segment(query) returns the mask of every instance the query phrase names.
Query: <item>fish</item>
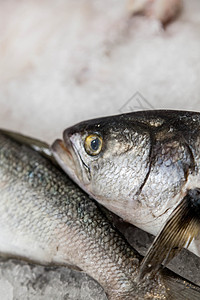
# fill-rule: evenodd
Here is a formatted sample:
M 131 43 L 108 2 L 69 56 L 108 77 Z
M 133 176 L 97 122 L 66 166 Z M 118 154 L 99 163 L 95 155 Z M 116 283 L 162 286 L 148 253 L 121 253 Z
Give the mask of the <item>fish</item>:
M 200 256 L 200 133 L 200 114 L 196 112 L 165 110 L 149 110 L 99 118 L 81 122 L 64 130 L 62 139 L 56 139 L 52 145 L 52 152 L 57 162 L 66 173 L 85 191 L 97 201 L 126 221 L 154 235 L 155 239 L 148 251 L 142 263 L 140 272 L 141 278 L 146 274 L 152 272 L 156 273 L 158 269 L 165 265 L 185 247 L 198 256 Z
M 128 243 L 123 237 L 112 225 L 102 212 L 96 202 L 77 186 L 59 167 L 54 164 L 47 144 L 36 140 L 37 151 L 35 150 L 34 142 L 27 137 L 21 135 L 0 130 L 0 252 L 2 256 L 9 257 L 15 257 L 46 265 L 58 265 L 74 267 L 87 273 L 101 284 L 110 300 L 157 299 L 200 299 L 200 288 L 169 270 L 164 268 L 155 278 L 147 277 L 143 281 L 137 282 L 138 268 L 142 257 Z

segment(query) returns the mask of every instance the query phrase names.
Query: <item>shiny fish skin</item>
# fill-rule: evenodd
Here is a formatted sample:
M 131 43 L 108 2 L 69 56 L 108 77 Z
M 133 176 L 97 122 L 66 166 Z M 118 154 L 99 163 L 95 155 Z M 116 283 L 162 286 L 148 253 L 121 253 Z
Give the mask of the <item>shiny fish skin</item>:
M 200 296 L 200 288 L 170 271 L 165 269 L 154 279 L 146 278 L 138 284 L 137 280 L 139 263 L 142 259 L 137 252 L 131 248 L 119 233 L 115 231 L 94 201 L 83 192 L 65 175 L 48 160 L 35 151 L 21 144 L 21 135 L 10 133 L 9 137 L 0 133 L 0 251 L 2 255 L 19 257 L 44 264 L 50 264 L 73 265 L 86 272 L 100 283 L 107 293 L 108 299 L 115 300 L 172 299 L 183 299 L 198 300 Z M 40 143 L 43 153 L 43 145 L 45 151 L 46 143 Z M 26 139 L 25 143 L 29 144 L 30 138 Z M 19 143 L 13 140 L 15 136 Z
M 100 283 L 106 291 L 109 299 L 144 299 L 145 295 L 154 293 L 165 298 L 166 292 L 161 280 L 155 281 L 148 281 L 138 286 L 134 281 L 139 263 L 140 257 L 135 251 L 131 249 L 121 236 L 115 231 L 93 201 L 68 178 L 47 160 L 34 151 L 13 141 L 0 133 L 0 241 L 0 251 L 3 255 L 20 257 L 44 264 L 49 264 L 74 265 L 86 272 Z
M 190 190 L 200 187 L 200 114 L 196 112 L 176 111 L 158 110 L 156 111 L 143 111 L 85 121 L 66 129 L 63 134 L 63 141 L 56 140 L 52 147 L 55 158 L 60 165 L 85 191 L 110 210 L 114 212 L 127 221 L 156 236 L 177 205 L 186 194 Z M 93 134 L 101 136 L 103 143 L 102 151 L 97 155 L 92 156 L 85 152 L 84 142 L 87 136 Z M 200 236 L 196 236 L 188 249 L 200 257 Z

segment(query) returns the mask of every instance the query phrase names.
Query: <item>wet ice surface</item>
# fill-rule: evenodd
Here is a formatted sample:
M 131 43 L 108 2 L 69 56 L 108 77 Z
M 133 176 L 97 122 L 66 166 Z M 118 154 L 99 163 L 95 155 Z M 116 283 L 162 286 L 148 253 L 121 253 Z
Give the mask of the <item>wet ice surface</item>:
M 183 249 L 180 254 L 171 261 L 167 266 L 168 268 L 172 270 L 176 273 L 199 285 L 200 285 L 200 258 L 195 255 L 187 250 Z M 128 224 L 122 223 L 121 228 L 121 230 L 125 236 L 131 244 L 140 254 L 145 255 L 146 252 L 148 248 L 153 240 L 153 236 L 143 231 L 138 228 Z
M 27 263 L 19 260 L 11 259 L 8 260 L 0 259 L 0 299 L 7 300 L 106 300 L 107 298 L 103 290 L 99 284 L 91 278 L 85 274 L 77 271 L 71 270 L 65 267 L 46 267 Z M 170 268 L 177 273 L 200 285 L 200 259 L 185 250 L 169 264 Z M 121 223 L 119 227 L 134 248 L 144 255 L 153 238 L 152 236 L 133 226 L 126 223 Z
M 0 299 L 5 300 L 78 300 L 105 300 L 107 299 L 104 292 L 98 283 L 85 274 L 62 267 L 47 267 L 29 264 L 21 261 L 10 259 L 12 260 L 4 261 L 0 260 Z

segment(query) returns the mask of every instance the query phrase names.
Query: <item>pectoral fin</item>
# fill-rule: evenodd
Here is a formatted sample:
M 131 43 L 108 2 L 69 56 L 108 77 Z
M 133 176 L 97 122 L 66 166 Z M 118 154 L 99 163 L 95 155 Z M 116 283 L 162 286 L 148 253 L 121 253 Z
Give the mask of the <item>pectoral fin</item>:
M 140 278 L 143 278 L 145 274 L 151 272 L 155 274 L 161 266 L 161 263 L 165 265 L 175 256 L 180 252 L 183 247 L 188 247 L 191 242 L 200 232 L 200 189 L 196 188 L 194 189 L 188 190 L 186 195 L 181 201 L 172 213 L 164 226 L 153 242 L 148 251 L 142 262 L 140 269 Z

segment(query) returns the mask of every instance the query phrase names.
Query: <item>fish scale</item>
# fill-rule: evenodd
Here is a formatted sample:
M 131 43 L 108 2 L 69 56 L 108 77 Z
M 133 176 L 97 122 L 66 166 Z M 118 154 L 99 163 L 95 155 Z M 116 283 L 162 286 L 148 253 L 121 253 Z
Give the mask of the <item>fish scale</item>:
M 172 272 L 165 270 L 155 278 L 147 278 L 139 283 L 137 282 L 138 270 L 141 259 L 140 255 L 130 247 L 123 237 L 116 231 L 93 200 L 86 194 L 61 171 L 47 159 L 43 157 L 37 152 L 5 135 L 0 133 L 0 253 L 5 256 L 18 257 L 43 264 L 69 265 L 80 269 L 86 272 L 101 284 L 110 300 L 176 299 L 177 292 L 181 299 L 199 300 L 200 289 Z
M 131 281 L 132 275 L 139 263 L 139 256 L 131 250 L 123 240 L 114 230 L 98 209 L 95 203 L 65 176 L 44 158 L 25 146 L 21 146 L 3 135 L 0 135 L 0 178 L 1 186 L 0 209 L 0 224 L 1 228 L 0 239 L 0 251 L 9 256 L 17 255 L 28 259 L 42 263 L 70 264 L 75 265 L 84 270 L 101 283 L 105 290 L 108 294 L 110 299 L 132 299 L 133 296 L 132 291 L 135 286 Z M 113 244 L 116 244 L 118 249 L 113 251 Z
M 200 175 L 200 113 L 187 111 L 159 110 L 141 111 L 89 120 L 81 122 L 64 130 L 62 140 L 57 139 L 52 146 L 52 151 L 57 162 L 61 167 L 79 186 L 100 203 L 126 221 L 156 236 L 154 241 L 146 254 L 141 270 L 141 277 L 150 272 L 156 272 L 162 264 L 166 264 L 185 247 L 195 254 L 200 257 L 200 205 L 199 201 Z M 98 146 L 94 150 L 90 140 L 95 140 Z M 192 204 L 196 202 L 197 210 Z

